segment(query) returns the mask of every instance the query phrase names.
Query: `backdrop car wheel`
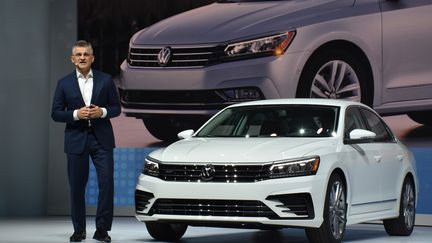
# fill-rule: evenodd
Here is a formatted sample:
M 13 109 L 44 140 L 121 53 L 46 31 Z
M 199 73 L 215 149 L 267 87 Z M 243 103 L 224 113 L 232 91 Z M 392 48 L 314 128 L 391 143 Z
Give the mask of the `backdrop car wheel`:
M 414 185 L 411 179 L 406 178 L 404 182 L 401 194 L 399 214 L 398 218 L 388 220 L 384 220 L 384 226 L 386 231 L 389 235 L 400 236 L 409 236 L 412 232 L 414 228 L 416 207 L 415 209 L 415 190 Z
M 324 208 L 324 212 L 323 216 L 324 220 L 320 228 L 305 228 L 306 234 L 310 242 L 333 243 L 337 243 L 341 242 L 344 236 L 346 225 L 346 215 L 347 211 L 346 198 L 346 188 L 342 179 L 338 174 L 333 174 L 330 179 L 328 184 Z
M 410 118 L 416 122 L 427 126 L 432 127 L 432 110 L 428 110 L 430 111 L 421 111 L 411 112 L 407 114 Z
M 306 65 L 303 71 L 298 85 L 296 97 L 303 98 L 319 98 L 342 99 L 361 102 L 370 106 L 372 105 L 371 93 L 369 90 L 367 83 L 367 75 L 365 68 L 357 58 L 348 52 L 343 50 L 332 49 L 332 50 L 323 51 L 311 59 Z
M 184 224 L 173 224 L 169 223 L 151 222 L 146 222 L 146 227 L 149 233 L 154 239 L 164 241 L 176 241 L 180 239 L 184 234 L 186 231 L 188 226 Z

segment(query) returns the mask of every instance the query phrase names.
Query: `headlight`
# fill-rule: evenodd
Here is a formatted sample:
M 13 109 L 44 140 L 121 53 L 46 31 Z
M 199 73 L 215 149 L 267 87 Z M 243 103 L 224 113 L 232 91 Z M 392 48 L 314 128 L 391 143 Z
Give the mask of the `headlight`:
M 312 157 L 293 160 L 280 162 L 281 161 L 275 162 L 269 167 L 269 173 L 271 179 L 288 177 L 301 176 L 313 175 L 317 172 L 319 165 L 320 159 L 317 155 L 316 157 Z
M 225 55 L 229 58 L 236 58 L 256 56 L 282 55 L 286 50 L 289 45 L 292 41 L 295 35 L 295 31 L 291 31 L 284 33 L 270 36 L 252 40 L 230 44 L 224 49 Z
M 142 172 L 147 175 L 158 177 L 159 173 L 159 164 L 156 160 L 149 157 L 148 156 L 145 160 L 145 163 L 144 168 Z

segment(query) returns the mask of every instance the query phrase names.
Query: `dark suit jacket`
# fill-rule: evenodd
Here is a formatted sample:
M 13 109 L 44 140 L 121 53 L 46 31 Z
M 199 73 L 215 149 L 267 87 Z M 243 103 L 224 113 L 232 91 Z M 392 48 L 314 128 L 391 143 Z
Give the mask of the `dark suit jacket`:
M 64 143 L 64 152 L 69 153 L 78 154 L 84 151 L 86 140 L 88 133 L 87 128 L 88 124 L 88 120 L 82 120 L 74 121 L 73 116 L 73 111 L 85 106 L 76 76 L 76 70 L 70 74 L 64 77 L 58 81 L 53 100 L 51 117 L 54 121 L 66 123 Z M 91 103 L 107 109 L 107 116 L 104 118 L 92 119 L 91 123 L 97 139 L 104 149 L 113 149 L 115 145 L 114 136 L 111 123 L 109 119 L 119 115 L 121 110 L 118 94 L 115 86 L 110 75 L 92 69 L 93 75 L 93 87 Z

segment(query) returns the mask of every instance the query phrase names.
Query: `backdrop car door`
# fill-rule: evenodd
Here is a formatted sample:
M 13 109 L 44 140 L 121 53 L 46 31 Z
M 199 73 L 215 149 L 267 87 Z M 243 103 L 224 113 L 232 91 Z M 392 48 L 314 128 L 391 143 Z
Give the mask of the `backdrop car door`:
M 432 36 L 432 0 L 401 0 L 395 1 L 381 0 L 382 13 L 383 37 L 383 103 L 390 102 L 412 100 L 432 99 L 432 68 L 431 64 L 432 50 L 431 46 Z

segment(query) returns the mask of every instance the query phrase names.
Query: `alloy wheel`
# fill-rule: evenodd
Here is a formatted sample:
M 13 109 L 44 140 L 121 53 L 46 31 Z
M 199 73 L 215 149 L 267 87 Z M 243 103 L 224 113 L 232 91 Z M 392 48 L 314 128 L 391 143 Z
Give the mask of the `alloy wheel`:
M 331 60 L 322 66 L 318 71 L 313 79 L 311 88 L 310 93 L 310 98 L 321 98 L 342 99 L 360 102 L 361 100 L 361 88 L 359 79 L 356 73 L 352 67 L 346 62 L 341 60 Z
M 329 213 L 330 225 L 331 231 L 335 239 L 340 239 L 343 235 L 345 227 L 346 221 L 346 201 L 345 194 L 343 186 L 340 181 L 335 181 L 331 188 L 329 200 Z

